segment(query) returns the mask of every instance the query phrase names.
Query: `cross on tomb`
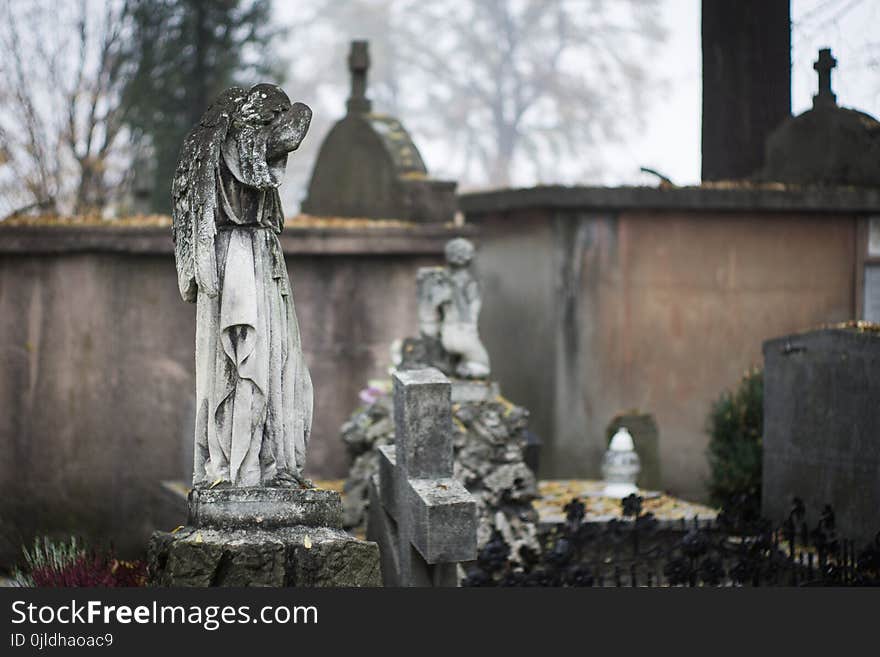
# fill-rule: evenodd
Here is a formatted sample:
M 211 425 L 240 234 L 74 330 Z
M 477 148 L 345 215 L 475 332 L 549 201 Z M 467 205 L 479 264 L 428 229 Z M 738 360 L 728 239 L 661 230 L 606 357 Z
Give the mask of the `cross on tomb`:
M 371 109 L 371 101 L 366 97 L 367 75 L 370 63 L 367 41 L 352 41 L 348 62 L 351 78 L 351 89 L 350 96 L 347 102 L 348 113 L 369 113 Z
M 813 98 L 813 107 L 822 106 L 831 106 L 836 105 L 836 95 L 832 92 L 831 85 L 831 70 L 836 67 L 837 61 L 831 54 L 830 48 L 825 48 L 819 50 L 819 57 L 812 67 L 818 72 L 818 92 Z
M 438 369 L 397 371 L 393 376 L 394 400 L 395 444 L 379 447 L 379 473 L 371 481 L 368 538 L 379 543 L 382 560 L 383 579 L 386 585 L 407 586 L 457 586 L 456 563 L 476 559 L 476 503 L 474 498 L 453 475 L 453 436 L 450 382 Z

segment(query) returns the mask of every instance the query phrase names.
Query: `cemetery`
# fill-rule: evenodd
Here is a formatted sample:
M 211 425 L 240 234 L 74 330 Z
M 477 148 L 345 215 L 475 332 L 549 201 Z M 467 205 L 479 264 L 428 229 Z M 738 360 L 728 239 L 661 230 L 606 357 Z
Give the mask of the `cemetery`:
M 171 205 L 113 217 L 104 212 L 23 207 L 0 220 L 0 582 L 10 586 L 282 587 L 722 587 L 880 586 L 880 122 L 834 93 L 836 59 L 827 47 L 815 53 L 812 107 L 791 114 L 791 23 L 788 1 L 763 4 L 764 31 L 730 8 L 703 2 L 702 180 L 695 184 L 618 185 L 537 183 L 477 189 L 427 167 L 424 146 L 406 116 L 386 112 L 377 78 L 391 51 L 359 38 L 345 43 L 346 104 L 322 115 L 316 99 L 269 75 L 218 89 L 188 121 L 161 196 Z M 726 68 L 746 47 L 763 51 L 770 91 Z M 288 178 L 314 142 L 315 154 L 299 189 Z M 0 174 L 12 156 L 0 138 Z

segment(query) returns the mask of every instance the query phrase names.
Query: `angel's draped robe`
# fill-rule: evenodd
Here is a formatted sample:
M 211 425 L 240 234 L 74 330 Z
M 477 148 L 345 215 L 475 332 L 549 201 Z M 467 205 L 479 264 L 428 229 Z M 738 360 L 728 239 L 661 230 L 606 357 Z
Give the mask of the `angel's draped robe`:
M 197 302 L 196 355 L 196 388 L 197 404 L 194 472 L 194 485 L 210 485 L 220 480 L 239 486 L 282 485 L 294 483 L 302 471 L 311 425 L 313 397 L 311 380 L 303 358 L 291 287 L 278 237 L 284 223 L 278 191 L 274 186 L 261 189 L 246 184 L 247 174 L 240 171 L 234 149 L 224 148 L 218 170 L 215 248 L 220 293 L 214 297 L 199 292 Z

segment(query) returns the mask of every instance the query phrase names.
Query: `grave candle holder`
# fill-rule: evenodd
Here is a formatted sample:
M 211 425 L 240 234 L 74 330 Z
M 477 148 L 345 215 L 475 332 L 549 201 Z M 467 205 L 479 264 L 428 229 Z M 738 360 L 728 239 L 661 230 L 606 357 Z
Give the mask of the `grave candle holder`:
M 622 499 L 631 494 L 638 494 L 636 483 L 641 467 L 639 458 L 634 449 L 634 443 L 631 435 L 625 427 L 620 427 L 612 438 L 603 460 L 602 468 L 603 476 L 606 484 L 603 492 L 604 496 Z

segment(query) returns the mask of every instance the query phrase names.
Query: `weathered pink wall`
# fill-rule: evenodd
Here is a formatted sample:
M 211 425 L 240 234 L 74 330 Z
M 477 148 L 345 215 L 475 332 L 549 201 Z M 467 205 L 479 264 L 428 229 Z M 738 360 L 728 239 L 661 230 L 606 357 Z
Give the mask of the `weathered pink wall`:
M 482 231 L 479 259 L 485 291 L 482 331 L 504 394 L 532 410 L 532 426 L 544 440 L 541 471 L 543 477 L 597 477 L 605 443 L 605 427 L 616 413 L 635 408 L 655 414 L 660 433 L 660 461 L 665 488 L 688 498 L 704 499 L 707 473 L 705 423 L 712 401 L 734 384 L 748 367 L 761 364 L 761 345 L 765 339 L 820 324 L 851 318 L 855 313 L 856 215 L 779 212 L 724 212 L 672 210 L 556 211 L 526 208 L 486 213 L 477 219 Z
M 732 214 L 664 214 L 622 213 L 617 220 L 616 259 L 599 264 L 599 277 L 582 283 L 593 291 L 594 303 L 582 306 L 582 320 L 596 323 L 588 348 L 595 354 L 596 382 L 587 388 L 591 404 L 606 423 L 617 409 L 637 407 L 654 413 L 661 432 L 660 454 L 666 486 L 684 495 L 702 497 L 708 470 L 704 452 L 709 442 L 704 428 L 710 407 L 721 391 L 733 387 L 748 367 L 762 364 L 761 347 L 765 339 L 824 323 L 853 318 L 855 311 L 855 219 L 797 215 L 743 216 Z
M 137 554 L 153 529 L 170 529 L 183 521 L 181 506 L 160 487 L 163 480 L 187 481 L 191 478 L 194 401 L 194 306 L 180 300 L 168 231 L 134 229 L 0 228 L 0 568 L 9 565 L 36 533 L 82 534 L 94 540 L 112 541 L 123 554 Z M 424 228 L 392 230 L 293 231 L 282 238 L 293 289 L 306 357 L 315 386 L 315 417 L 307 473 L 318 478 L 345 476 L 349 462 L 338 430 L 358 403 L 358 392 L 370 377 L 382 376 L 388 366 L 390 341 L 416 331 L 415 278 L 417 267 L 441 263 L 444 242 L 456 233 L 446 228 Z

